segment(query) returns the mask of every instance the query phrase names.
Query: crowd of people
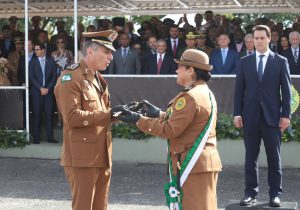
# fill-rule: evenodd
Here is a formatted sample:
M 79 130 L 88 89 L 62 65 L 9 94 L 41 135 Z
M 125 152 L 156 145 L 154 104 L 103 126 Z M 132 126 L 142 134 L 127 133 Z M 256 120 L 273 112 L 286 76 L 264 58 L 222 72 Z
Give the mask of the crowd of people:
M 114 60 L 104 73 L 107 74 L 175 74 L 176 65 L 173 58 L 178 59 L 186 49 L 195 49 L 203 51 L 208 54 L 210 60 L 210 64 L 214 66 L 211 74 L 235 74 L 239 68 L 240 58 L 250 54 L 255 51 L 251 29 L 256 25 L 261 24 L 269 26 L 272 31 L 271 38 L 270 49 L 274 52 L 278 53 L 286 57 L 289 62 L 291 74 L 300 74 L 299 58 L 300 30 L 300 17 L 295 21 L 291 28 L 284 28 L 282 23 L 277 23 L 267 18 L 259 18 L 252 24 L 242 28 L 243 21 L 237 16 L 231 20 L 219 14 L 215 14 L 211 11 L 206 11 L 204 15 L 198 14 L 195 15 L 193 24 L 188 22 L 186 15 L 180 18 L 177 24 L 171 18 L 166 18 L 162 21 L 153 16 L 148 21 L 144 21 L 139 29 L 134 34 L 134 23 L 129 21 L 125 22 L 125 18 L 120 17 L 116 17 L 111 20 L 107 19 L 101 19 L 97 20 L 95 25 L 90 25 L 86 27 L 82 24 L 78 24 L 78 32 L 79 58 L 82 57 L 82 33 L 99 31 L 112 29 L 118 32 L 119 35 L 113 44 L 117 50 L 114 54 Z M 8 24 L 2 26 L 2 32 L 0 35 L 0 57 L 5 58 L 1 63 L 1 72 L 0 85 L 23 85 L 25 81 L 24 34 L 17 29 L 18 22 L 18 18 L 13 16 L 8 19 Z M 34 49 L 34 44 L 41 43 L 45 45 L 46 56 L 52 58 L 56 65 L 57 69 L 57 76 L 60 76 L 60 71 L 74 63 L 74 37 L 67 33 L 64 21 L 59 20 L 55 23 L 57 33 L 49 37 L 48 32 L 41 28 L 42 17 L 36 16 L 31 18 L 32 29 L 29 32 L 29 61 L 36 56 Z
M 159 75 L 176 74 L 177 65 L 173 59 L 180 59 L 184 51 L 188 49 L 195 49 L 205 52 L 209 58 L 209 62 L 213 67 L 211 74 L 236 74 L 240 65 L 240 58 L 255 52 L 252 31 L 253 26 L 260 24 L 269 26 L 271 30 L 271 37 L 270 50 L 285 56 L 288 60 L 291 74 L 300 74 L 300 58 L 299 54 L 300 34 L 300 17 L 295 21 L 291 28 L 284 28 L 282 23 L 277 23 L 267 18 L 259 18 L 252 24 L 242 28 L 243 21 L 237 16 L 231 20 L 219 14 L 215 14 L 211 11 L 206 11 L 204 15 L 196 14 L 194 18 L 194 23 L 190 23 L 184 14 L 176 24 L 171 18 L 166 18 L 162 21 L 154 16 L 142 23 L 140 27 L 135 34 L 134 23 L 126 20 L 122 17 L 115 17 L 111 19 L 100 19 L 95 21 L 95 25 L 90 25 L 86 27 L 82 24 L 78 23 L 78 61 L 82 57 L 83 47 L 83 32 L 91 32 L 102 31 L 111 29 L 119 33 L 113 44 L 116 50 L 113 54 L 113 59 L 103 74 L 131 74 Z M 47 31 L 41 28 L 42 18 L 34 15 L 31 19 L 32 28 L 29 32 L 28 49 L 30 95 L 31 109 L 35 115 L 35 130 L 39 130 L 41 110 L 52 113 L 54 108 L 53 89 L 57 79 L 63 70 L 74 63 L 74 38 L 65 30 L 65 21 L 59 20 L 55 23 L 57 33 L 50 37 Z M 8 19 L 8 23 L 2 27 L 2 32 L 0 36 L 0 85 L 25 85 L 25 77 L 24 33 L 18 30 L 18 18 L 13 16 Z M 49 127 L 47 127 L 48 135 L 48 141 L 53 142 L 52 127 L 52 114 L 48 114 Z M 35 139 L 39 142 L 40 134 L 36 133 Z M 59 112 L 58 126 L 62 124 Z

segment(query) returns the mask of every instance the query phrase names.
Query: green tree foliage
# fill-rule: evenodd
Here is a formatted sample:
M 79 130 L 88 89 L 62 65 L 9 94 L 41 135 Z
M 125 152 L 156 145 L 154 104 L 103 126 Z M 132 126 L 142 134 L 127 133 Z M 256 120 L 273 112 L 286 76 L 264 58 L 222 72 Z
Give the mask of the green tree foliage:
M 252 22 L 256 21 L 254 20 L 260 17 L 266 17 L 276 22 L 274 23 L 283 23 L 284 27 L 291 27 L 293 23 L 294 23 L 296 19 L 300 14 L 300 13 L 265 13 L 260 16 L 258 13 L 244 14 L 246 13 L 233 13 L 232 16 L 234 17 L 236 16 L 241 18 L 243 22 L 243 27 L 254 23 Z

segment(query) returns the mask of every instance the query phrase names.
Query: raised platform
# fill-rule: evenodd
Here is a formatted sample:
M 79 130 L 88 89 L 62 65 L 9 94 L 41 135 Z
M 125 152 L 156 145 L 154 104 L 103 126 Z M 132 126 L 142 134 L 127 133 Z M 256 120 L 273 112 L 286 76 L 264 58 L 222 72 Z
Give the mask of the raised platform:
M 254 205 L 250 206 L 240 206 L 239 201 L 235 200 L 237 201 L 232 201 L 232 203 L 227 205 L 225 208 L 225 210 L 298 210 L 298 203 L 296 202 L 282 202 L 282 206 L 280 207 L 271 207 L 269 206 L 269 202 L 264 201 L 262 202 L 258 202 Z

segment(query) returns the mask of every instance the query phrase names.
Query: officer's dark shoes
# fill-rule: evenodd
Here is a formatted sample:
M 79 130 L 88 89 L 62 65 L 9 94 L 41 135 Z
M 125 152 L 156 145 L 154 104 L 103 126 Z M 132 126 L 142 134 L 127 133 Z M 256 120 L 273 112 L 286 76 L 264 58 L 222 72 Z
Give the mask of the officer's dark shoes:
M 275 197 L 271 197 L 270 200 L 269 205 L 272 207 L 280 207 L 281 206 L 281 202 L 279 197 L 277 196 Z
M 58 143 L 58 141 L 54 139 L 48 139 L 48 142 L 51 143 Z
M 254 205 L 257 201 L 255 197 L 248 196 L 246 195 L 240 202 L 240 206 L 247 206 Z

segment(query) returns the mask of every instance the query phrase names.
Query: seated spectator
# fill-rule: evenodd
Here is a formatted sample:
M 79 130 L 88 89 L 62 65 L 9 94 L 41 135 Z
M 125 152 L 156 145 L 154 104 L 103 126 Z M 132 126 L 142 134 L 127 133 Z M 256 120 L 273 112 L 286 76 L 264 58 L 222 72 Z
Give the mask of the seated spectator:
M 189 32 L 188 32 L 186 36 L 185 41 L 186 46 L 185 48 L 183 47 L 179 49 L 178 56 L 180 58 L 185 50 L 190 49 L 196 49 L 197 39 L 199 35 L 195 32 L 191 32 L 193 31 Z
M 93 25 L 89 25 L 87 28 L 87 32 L 96 32 L 96 27 Z
M 124 30 L 125 22 L 125 18 L 123 17 L 114 17 L 113 19 L 112 17 L 113 30 L 114 30 L 118 33 L 123 32 Z
M 59 37 L 64 36 L 66 43 L 65 48 L 69 50 L 73 53 L 74 53 L 74 38 L 68 34 L 66 30 L 65 29 L 65 21 L 58 20 L 56 23 L 57 34 L 52 36 L 50 40 L 50 44 L 55 48 L 52 50 L 56 50 L 56 43 L 57 37 Z
M 214 49 L 211 55 L 210 60 L 210 65 L 213 65 L 213 69 L 211 70 L 211 74 L 235 74 L 239 68 L 240 60 L 239 54 L 235 51 L 229 48 L 228 46 L 230 42 L 229 36 L 226 34 L 220 34 L 218 37 L 218 44 L 220 47 L 220 49 Z
M 20 86 L 25 85 L 25 70 L 26 72 L 25 63 L 25 54 L 23 54 L 22 56 L 21 54 L 18 64 L 18 71 L 17 75 L 19 84 Z M 28 41 L 28 62 L 30 62 L 32 58 L 35 58 L 36 56 L 34 52 L 34 47 L 33 42 L 30 38 Z
M 283 35 L 280 39 L 279 54 L 282 55 L 282 52 L 288 49 L 289 49 L 290 45 L 288 36 L 287 35 Z
M 152 55 L 156 54 L 156 52 L 157 38 L 154 36 L 150 36 L 152 37 L 149 37 L 147 44 L 147 48 L 143 50 L 142 48 L 142 54 L 141 63 L 142 67 L 143 67 L 148 58 Z
M 291 46 L 291 47 L 283 51 L 282 50 L 282 55 L 288 59 L 288 60 L 290 71 L 291 74 L 295 74 L 299 75 L 300 73 L 300 61 L 299 50 L 300 38 L 300 34 L 298 31 L 294 31 L 289 34 L 289 39 Z
M 150 55 L 143 65 L 142 74 L 175 74 L 176 66 L 176 65 L 172 56 L 166 51 L 167 49 L 166 41 L 162 39 L 161 39 L 157 41 L 156 53 L 152 55 Z
M 169 38 L 166 40 L 167 44 L 167 50 L 170 55 L 173 55 L 173 58 L 179 59 L 180 57 L 179 53 L 183 47 L 183 50 L 186 47 L 184 41 L 180 39 L 179 38 L 179 29 L 177 25 L 171 25 L 169 31 Z
M 8 65 L 7 65 L 9 73 L 8 71 L 8 73 L 10 80 L 11 81 L 13 86 L 17 86 L 19 85 L 18 76 L 18 69 L 19 61 L 21 56 L 24 55 L 24 42 L 23 38 L 19 37 L 16 37 L 14 40 L 15 46 L 15 50 L 9 53 L 8 58 Z
M 249 55 L 255 52 L 254 45 L 254 39 L 252 34 L 247 34 L 244 38 L 245 43 L 245 47 L 247 47 L 240 53 L 240 57 L 248 56 Z
M 278 31 L 272 31 L 271 34 L 271 40 L 269 46 L 270 50 L 271 50 L 276 53 L 278 53 L 279 49 L 279 40 L 280 42 L 279 38 L 280 38 Z
M 9 19 L 9 25 L 12 33 L 12 37 L 23 36 L 25 35 L 20 31 L 18 29 L 18 19 L 19 21 L 18 17 L 14 16 L 11 16 Z
M 141 44 L 139 42 L 135 42 L 133 45 L 133 48 L 137 51 L 140 58 L 141 58 L 142 54 L 141 48 Z
M 245 50 L 245 45 L 243 39 L 244 41 L 244 34 L 242 30 L 242 29 L 239 28 L 237 29 L 233 32 L 233 39 L 230 43 L 229 48 L 238 52 L 239 53 Z
M 138 41 L 139 36 L 136 34 L 134 34 L 134 26 L 132 22 L 126 22 L 125 26 L 124 27 L 124 32 L 128 34 L 130 39 L 131 39 L 131 44 L 132 44 Z
M 140 44 L 141 42 L 142 52 L 145 52 L 147 50 L 148 46 L 147 46 L 149 38 L 153 36 L 154 36 L 154 35 L 151 28 L 148 28 L 144 29 L 139 29 L 139 33 L 141 36 L 140 35 L 139 39 Z
M 56 46 L 57 50 L 52 52 L 51 56 L 55 62 L 57 67 L 57 76 L 60 76 L 62 70 L 66 69 L 69 66 L 74 63 L 73 55 L 71 51 L 70 51 L 65 48 L 66 44 L 66 42 L 64 38 L 62 37 L 58 37 L 56 41 Z
M 215 26 L 217 26 L 215 20 L 214 21 L 214 16 L 213 11 L 205 11 L 205 14 L 204 14 L 206 22 L 204 25 L 205 31 L 207 31 L 207 29 L 214 25 Z
M 199 51 L 200 50 L 204 52 L 210 57 L 211 53 L 213 49 L 207 46 L 206 45 L 206 34 L 202 33 L 198 35 L 196 47 Z
M 9 25 L 6 25 L 2 26 L 3 39 L 0 42 L 0 57 L 8 58 L 9 53 L 15 50 L 15 47 L 12 35 L 12 32 Z
M 111 62 L 109 68 L 109 73 L 112 74 L 140 74 L 141 72 L 141 66 L 140 59 L 138 53 L 134 48 L 129 45 L 130 41 L 129 37 L 127 33 L 122 33 L 119 35 L 120 39 L 120 45 L 122 46 L 113 53 L 113 58 L 114 58 Z
M 44 31 L 40 31 L 37 38 L 38 39 L 38 43 L 44 44 L 45 46 L 46 55 L 47 57 L 51 57 L 52 50 L 53 52 L 54 50 L 54 46 L 49 42 L 48 33 L 49 32 L 42 30 Z
M 147 43 L 147 48 L 145 52 L 143 53 L 146 54 L 155 54 L 156 52 L 157 38 L 154 36 L 150 36 Z
M 31 35 L 32 33 L 32 38 L 31 36 L 33 43 L 39 42 L 38 41 L 38 34 L 42 31 L 44 30 L 40 28 L 41 24 L 41 20 L 42 20 L 40 16 L 33 16 L 31 19 L 31 21 L 33 29 L 31 30 L 30 31 Z
M 218 44 L 217 43 L 217 31 L 218 29 L 216 25 L 213 25 L 207 29 L 206 45 L 209 47 L 214 48 L 216 48 Z

